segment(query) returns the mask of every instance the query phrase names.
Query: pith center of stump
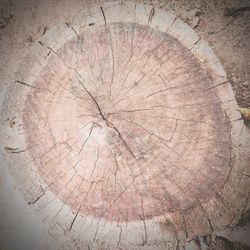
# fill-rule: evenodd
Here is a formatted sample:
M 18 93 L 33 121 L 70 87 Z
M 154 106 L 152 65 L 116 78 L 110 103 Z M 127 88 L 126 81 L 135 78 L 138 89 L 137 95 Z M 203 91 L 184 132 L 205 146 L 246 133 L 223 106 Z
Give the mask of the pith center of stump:
M 56 196 L 80 214 L 115 221 L 126 221 L 143 220 L 162 215 L 166 212 L 189 208 L 212 197 L 223 184 L 229 171 L 230 147 L 230 137 L 225 125 L 220 103 L 212 86 L 212 79 L 191 52 L 181 45 L 181 43 L 169 35 L 149 27 L 130 23 L 115 23 L 105 26 L 94 25 L 74 40 L 68 41 L 63 47 L 50 53 L 48 63 L 36 80 L 35 87 L 27 98 L 24 116 L 27 145 L 36 145 L 28 149 L 40 175 Z

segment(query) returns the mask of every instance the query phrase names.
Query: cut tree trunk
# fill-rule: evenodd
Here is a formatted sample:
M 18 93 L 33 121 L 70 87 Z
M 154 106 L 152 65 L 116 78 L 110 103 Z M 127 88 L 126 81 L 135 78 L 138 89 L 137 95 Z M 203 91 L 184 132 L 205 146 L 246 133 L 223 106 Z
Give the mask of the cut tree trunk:
M 27 203 L 37 214 L 51 236 L 58 242 L 76 242 L 81 249 L 172 249 L 184 246 L 185 242 L 199 235 L 209 234 L 236 224 L 240 215 L 249 208 L 249 177 L 248 172 L 249 156 L 245 153 L 249 145 L 249 137 L 243 123 L 229 82 L 222 66 L 207 43 L 200 39 L 191 28 L 173 15 L 148 6 L 128 1 L 117 1 L 83 10 L 70 22 L 60 24 L 46 32 L 44 36 L 35 43 L 16 76 L 16 81 L 7 92 L 1 115 L 3 133 L 8 135 L 3 143 L 4 147 L 5 163 L 9 164 L 11 174 L 17 182 Z M 66 243 L 59 249 L 73 249 L 71 244 L 68 248 Z

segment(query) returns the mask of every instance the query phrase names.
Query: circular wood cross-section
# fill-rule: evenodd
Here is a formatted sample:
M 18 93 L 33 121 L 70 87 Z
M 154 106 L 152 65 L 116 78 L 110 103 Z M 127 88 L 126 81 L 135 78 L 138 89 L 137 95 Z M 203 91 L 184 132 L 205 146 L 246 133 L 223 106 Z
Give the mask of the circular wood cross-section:
M 81 11 L 72 21 L 58 25 L 50 30 L 34 44 L 15 77 L 15 82 L 7 92 L 1 115 L 5 140 L 3 153 L 12 175 L 23 193 L 28 207 L 35 210 L 42 217 L 41 222 L 52 238 L 62 242 L 79 240 L 81 248 L 120 249 L 136 249 L 158 245 L 164 249 L 174 249 L 177 242 L 192 236 L 210 233 L 231 223 L 237 218 L 236 212 L 245 207 L 247 184 L 241 179 L 234 179 L 243 163 L 236 158 L 242 153 L 236 146 L 244 132 L 233 93 L 222 66 L 207 44 L 188 26 L 174 16 L 148 6 L 129 1 L 117 1 Z
M 91 215 L 98 218 L 102 217 L 114 221 L 130 221 L 146 219 L 161 215 L 165 212 L 188 208 L 211 197 L 222 185 L 229 171 L 230 150 L 228 146 L 230 138 L 224 124 L 223 114 L 217 98 L 213 90 L 211 77 L 201 66 L 197 59 L 173 37 L 146 26 L 129 23 L 113 23 L 106 26 L 99 26 L 88 30 L 75 39 L 68 42 L 56 52 L 52 54 L 46 66 L 34 83 L 34 88 L 26 100 L 24 116 L 24 128 L 28 145 L 38 145 L 27 150 L 34 160 L 38 172 L 54 193 L 64 202 L 83 215 Z

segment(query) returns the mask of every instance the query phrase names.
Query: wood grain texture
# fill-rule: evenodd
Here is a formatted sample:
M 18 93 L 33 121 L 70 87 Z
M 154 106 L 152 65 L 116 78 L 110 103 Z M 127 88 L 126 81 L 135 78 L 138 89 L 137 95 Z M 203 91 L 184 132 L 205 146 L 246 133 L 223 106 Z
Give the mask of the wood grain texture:
M 147 6 L 128 1 L 117 1 L 81 11 L 72 21 L 61 24 L 50 30 L 35 43 L 16 76 L 15 84 L 9 89 L 2 111 L 3 132 L 8 135 L 4 154 L 29 206 L 33 206 L 41 215 L 50 235 L 57 240 L 63 237 L 80 239 L 83 247 L 107 249 L 144 249 L 156 247 L 171 249 L 194 236 L 213 232 L 236 222 L 239 210 L 244 210 L 249 206 L 248 195 L 245 191 L 250 185 L 243 173 L 249 160 L 237 145 L 246 145 L 247 139 L 231 87 L 221 64 L 206 42 L 202 41 L 190 27 L 172 15 Z M 15 118 L 15 124 L 10 126 L 6 121 L 11 113 Z

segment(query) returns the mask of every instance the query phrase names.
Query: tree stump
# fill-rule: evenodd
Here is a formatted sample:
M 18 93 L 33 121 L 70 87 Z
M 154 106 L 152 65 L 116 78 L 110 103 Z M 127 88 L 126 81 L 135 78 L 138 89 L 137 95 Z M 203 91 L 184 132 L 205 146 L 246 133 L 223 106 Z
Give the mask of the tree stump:
M 15 82 L 8 90 L 2 110 L 2 130 L 6 136 L 3 145 L 5 160 L 27 203 L 35 211 L 51 237 L 60 242 L 68 242 L 59 249 L 73 249 L 72 242 L 82 249 L 173 249 L 192 237 L 213 233 L 237 222 L 241 213 L 249 209 L 249 179 L 246 172 L 249 159 L 244 150 L 249 146 L 248 138 L 230 85 L 223 68 L 207 43 L 200 39 L 191 28 L 173 15 L 145 5 L 127 1 L 117 1 L 82 10 L 71 22 L 60 24 L 47 32 L 40 40 L 35 43 L 17 73 Z

